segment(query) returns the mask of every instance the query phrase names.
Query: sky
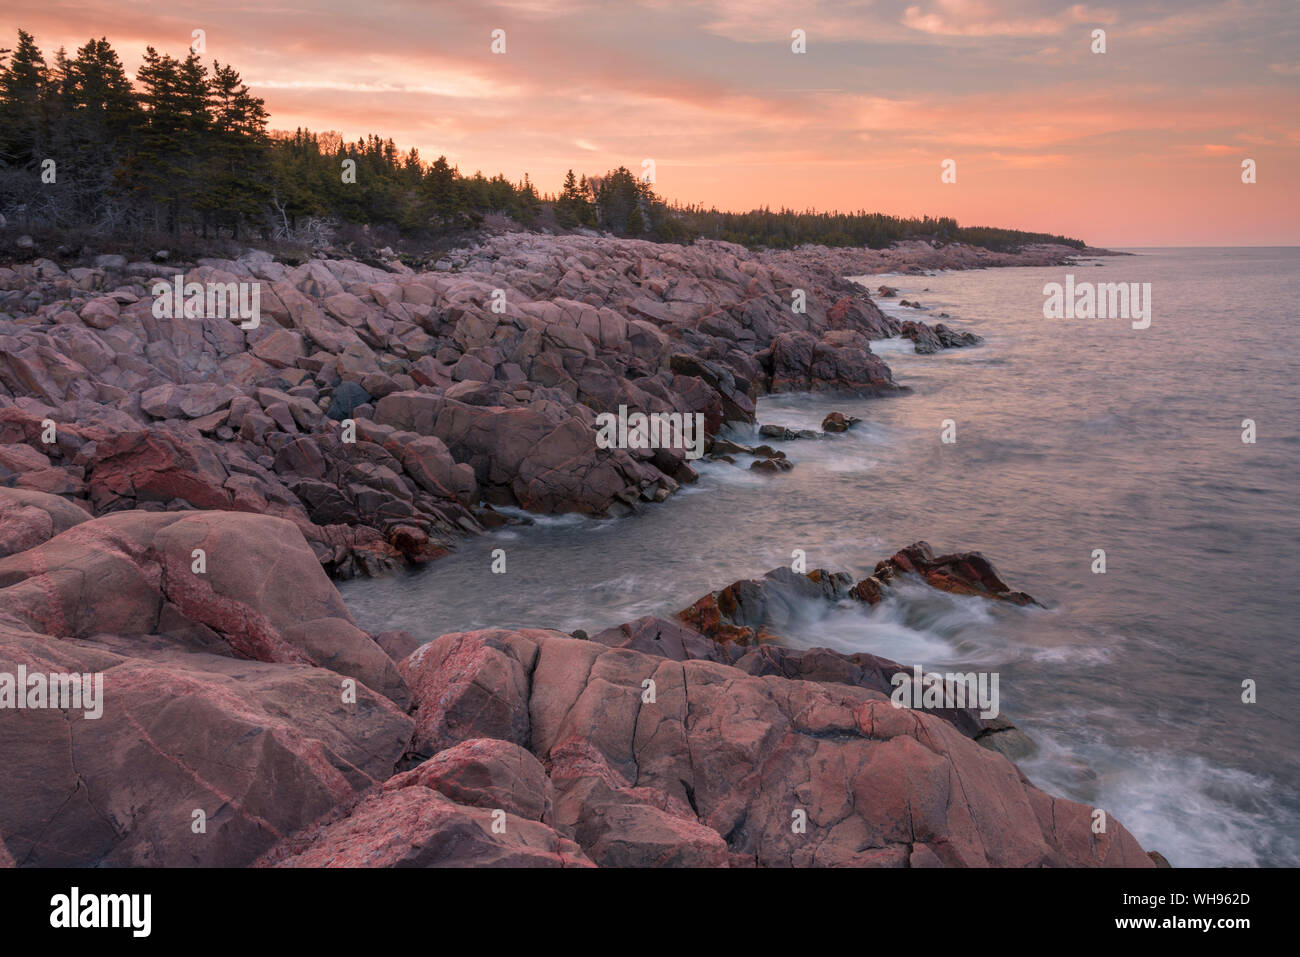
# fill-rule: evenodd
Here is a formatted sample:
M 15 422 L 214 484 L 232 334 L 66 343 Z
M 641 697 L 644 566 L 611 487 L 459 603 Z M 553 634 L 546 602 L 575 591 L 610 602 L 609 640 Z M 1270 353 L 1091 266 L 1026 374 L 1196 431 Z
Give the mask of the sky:
M 183 57 L 196 30 L 204 30 L 205 59 L 231 63 L 266 102 L 272 129 L 337 130 L 350 140 L 374 131 L 431 159 L 444 154 L 465 173 L 529 175 L 543 193 L 557 191 L 566 169 L 596 174 L 621 165 L 639 173 L 652 161 L 656 191 L 669 200 L 737 210 L 766 206 L 953 216 L 963 225 L 989 225 L 1065 234 L 1102 246 L 1300 245 L 1300 4 L 1295 0 L 1130 0 L 1097 5 L 1041 0 L 686 0 L 472 0 L 364 0 L 145 3 L 104 0 L 6 0 L 0 12 L 0 45 L 10 46 L 19 27 L 33 33 L 46 55 L 106 35 L 133 76 L 146 45 Z M 1245 160 L 1254 160 L 1256 183 L 1241 182 Z M 956 182 L 942 182 L 944 161 L 951 160 Z M 504 53 L 492 52 L 496 30 L 504 31 Z M 1105 52 L 1094 52 L 1096 30 L 1104 31 Z M 795 30 L 803 31 L 805 52 L 795 52 Z

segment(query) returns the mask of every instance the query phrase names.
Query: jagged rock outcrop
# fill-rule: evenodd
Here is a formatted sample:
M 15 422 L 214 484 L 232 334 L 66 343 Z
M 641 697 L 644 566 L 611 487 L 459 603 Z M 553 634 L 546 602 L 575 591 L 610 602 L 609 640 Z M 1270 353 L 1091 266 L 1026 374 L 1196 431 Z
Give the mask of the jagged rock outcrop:
M 659 642 L 666 656 L 546 631 L 489 631 L 443 635 L 402 664 L 417 700 L 418 740 L 436 756 L 385 787 L 387 794 L 321 831 L 298 836 L 274 860 L 281 865 L 468 862 L 468 854 L 454 852 L 446 832 L 462 833 L 488 864 L 510 859 L 561 866 L 581 861 L 559 835 L 576 842 L 586 860 L 604 866 L 1152 866 L 1151 860 L 1122 826 L 1112 821 L 1105 834 L 1092 834 L 1090 808 L 1039 792 L 1004 756 L 980 747 L 941 717 L 895 708 L 880 691 L 840 681 L 751 674 L 736 666 L 692 656 L 712 643 L 683 629 L 651 637 L 648 622 L 627 626 L 629 643 Z M 477 766 L 470 810 L 453 811 L 438 797 L 447 766 L 464 761 Z M 516 750 L 525 748 L 541 763 L 553 789 L 553 830 L 538 831 L 537 768 Z M 496 842 L 484 842 L 485 804 L 494 804 L 505 829 Z M 400 842 L 379 825 L 385 812 L 410 825 Z M 497 756 L 480 758 L 484 736 L 508 743 Z M 390 789 L 421 792 L 394 807 Z M 522 808 L 509 797 L 516 791 L 535 796 Z M 425 802 L 420 813 L 404 802 Z
M 917 354 L 932 354 L 941 350 L 951 348 L 961 348 L 980 344 L 984 339 L 970 332 L 956 331 L 951 329 L 942 322 L 930 327 L 923 323 L 909 320 L 902 323 L 900 334 L 913 342 Z
M 582 639 L 547 630 L 499 629 L 444 635 L 421 647 L 402 631 L 370 635 L 358 628 L 327 576 L 371 573 L 444 555 L 458 537 L 506 521 L 493 506 L 605 516 L 663 499 L 695 473 L 680 449 L 603 449 L 594 441 L 596 415 L 620 408 L 703 415 L 714 458 L 753 455 L 753 468 L 779 473 L 792 465 L 782 452 L 715 437 L 726 421 L 752 422 L 758 395 L 794 389 L 870 396 L 898 390 L 869 341 L 903 331 L 844 276 L 867 259 L 807 250 L 757 254 L 720 242 L 682 248 L 634 241 L 511 234 L 457 252 L 430 274 L 324 259 L 290 267 L 257 253 L 185 267 L 184 281 L 258 284 L 261 319 L 155 316 L 150 283 L 177 270 L 112 256 L 68 272 L 47 259 L 0 270 L 0 747 L 0 864 L 103 866 L 1152 866 L 1134 838 L 1117 822 L 1093 835 L 1090 808 L 1041 793 L 1010 761 L 1016 729 L 962 709 L 900 710 L 887 697 L 895 662 L 776 643 L 796 601 L 882 600 L 902 574 L 950 591 L 1028 605 L 978 553 L 937 556 L 922 542 L 901 551 L 860 583 L 825 571 L 737 583 L 696 603 L 676 622 L 649 617 Z M 50 707 L 49 686 L 75 672 L 103 692 Z M 935 262 L 965 261 L 967 252 L 949 247 Z M 791 309 L 793 290 L 806 293 L 806 312 Z M 852 423 L 828 417 L 828 433 Z
M 1033 597 L 1023 592 L 1012 590 L 997 572 L 991 561 L 979 552 L 954 553 L 935 556 L 930 545 L 924 541 L 914 543 L 877 564 L 872 577 L 855 585 L 855 596 L 874 604 L 872 596 L 877 594 L 900 574 L 916 574 L 932 587 L 959 595 L 976 595 L 1017 605 L 1041 605 Z
M 297 523 L 325 567 L 342 577 L 445 555 L 459 537 L 501 521 L 486 505 L 607 516 L 663 499 L 696 476 L 682 449 L 606 449 L 595 443 L 596 415 L 624 408 L 647 413 L 702 414 L 710 437 L 730 421 L 752 422 L 759 394 L 803 389 L 870 396 L 897 390 L 888 367 L 870 350 L 870 339 L 899 334 L 900 323 L 880 313 L 862 288 L 808 264 L 712 241 L 685 247 L 631 240 L 518 233 L 493 237 L 450 256 L 447 268 L 417 275 L 394 261 L 385 268 L 332 259 L 287 266 L 260 252 L 172 267 L 109 257 L 72 277 L 50 259 L 0 269 L 0 483 L 75 499 L 97 514 L 126 509 L 231 509 L 273 513 Z M 155 281 L 257 287 L 260 316 L 170 315 L 156 308 Z M 802 290 L 803 312 L 792 308 L 795 289 Z M 778 472 L 789 464 L 765 462 L 759 467 Z
M 0 786 L 0 838 L 5 858 L 19 865 L 542 866 L 1043 866 L 1151 866 L 1137 842 L 1114 820 L 1104 835 L 1092 834 L 1090 808 L 1041 793 L 1003 755 L 977 745 L 963 715 L 899 710 L 878 687 L 890 664 L 876 658 L 719 641 L 682 624 L 646 618 L 585 640 L 547 630 L 498 630 L 444 635 L 395 663 L 388 655 L 410 649 L 411 637 L 395 632 L 373 638 L 356 627 L 297 526 L 289 520 L 230 511 L 119 512 L 91 520 L 27 495 L 16 497 L 67 528 L 0 561 L 0 746 L 9 761 Z M 99 674 L 97 705 L 14 708 L 17 675 Z M 780 584 L 827 597 L 845 592 L 848 580 L 820 574 Z M 964 564 L 932 559 L 951 578 L 969 566 L 987 591 L 997 593 L 995 575 L 966 555 Z M 739 589 L 736 613 L 743 622 L 775 599 Z
M 715 650 L 693 642 L 691 656 L 730 663 L 753 674 L 776 674 L 852 684 L 891 694 L 895 674 L 907 673 L 911 667 L 867 653 L 843 654 L 825 649 L 796 650 L 780 645 L 783 636 L 809 603 L 833 604 L 850 598 L 872 606 L 884 600 L 899 575 L 914 574 L 933 587 L 956 594 L 975 595 L 1019 605 L 1039 604 L 1027 594 L 1010 590 L 984 555 L 974 552 L 935 557 L 929 544 L 919 541 L 878 564 L 874 575 L 855 584 L 851 576 L 819 569 L 801 575 L 784 566 L 770 571 L 761 579 L 744 579 L 704 596 L 678 614 L 679 621 L 715 642 Z M 978 707 L 936 708 L 931 711 L 983 745 L 1018 759 L 1033 754 L 1034 744 L 1004 716 L 982 717 Z M 655 618 L 640 627 L 660 631 L 663 625 Z M 642 637 L 629 646 L 650 650 Z M 614 633 L 603 632 L 596 639 L 609 640 Z
M 137 510 L 79 522 L 41 544 L 0 560 L 0 701 L 0 751 L 6 755 L 6 772 L 0 780 L 0 837 L 17 865 L 244 865 L 305 825 L 348 806 L 390 776 L 409 745 L 412 723 L 404 712 L 410 695 L 393 661 L 356 625 L 305 541 L 291 523 L 269 517 L 227 512 L 151 513 Z M 18 675 L 100 674 L 102 693 L 93 708 L 14 706 Z M 204 571 L 195 572 L 195 549 L 203 552 Z

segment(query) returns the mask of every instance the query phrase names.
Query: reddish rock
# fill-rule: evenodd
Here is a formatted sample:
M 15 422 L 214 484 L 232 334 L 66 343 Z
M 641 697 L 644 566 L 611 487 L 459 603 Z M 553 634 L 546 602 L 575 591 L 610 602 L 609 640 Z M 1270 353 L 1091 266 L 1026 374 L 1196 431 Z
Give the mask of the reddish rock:
M 315 664 L 341 674 L 355 677 L 372 690 L 387 697 L 404 710 L 410 703 L 410 693 L 396 664 L 381 647 L 349 620 L 338 618 L 321 618 L 284 627 L 282 634 L 286 642 L 304 651 Z
M 133 511 L 82 522 L 32 549 L 0 560 L 0 593 L 7 616 L 38 633 L 89 639 L 101 633 L 123 636 L 165 634 L 184 644 L 197 642 L 203 649 L 267 662 L 312 663 L 331 668 L 405 704 L 408 695 L 399 673 L 383 650 L 353 624 L 349 612 L 295 526 L 283 520 L 240 513 L 210 512 L 152 513 Z M 195 548 L 203 552 L 204 571 L 195 573 Z
M 0 558 L 27 550 L 45 542 L 54 536 L 91 518 L 85 509 L 62 498 L 42 492 L 23 489 L 0 488 Z
M 824 601 L 831 605 L 850 597 L 874 606 L 887 596 L 888 580 L 873 576 L 854 584 L 848 575 L 817 569 L 801 576 L 787 568 L 777 568 L 759 580 L 742 580 L 701 598 L 678 616 L 679 620 L 716 644 L 719 651 L 711 654 L 693 638 L 670 634 L 668 657 L 681 658 L 676 649 L 690 649 L 686 657 L 726 662 L 754 675 L 774 674 L 792 678 L 850 684 L 889 695 L 893 689 L 892 676 L 910 669 L 891 660 L 864 653 L 846 655 L 823 648 L 800 651 L 780 645 L 781 635 L 809 602 Z M 932 709 L 932 713 L 984 746 L 1017 759 L 1031 754 L 1036 746 L 1004 716 L 982 718 L 978 707 Z M 638 634 L 621 637 L 613 630 L 596 636 L 605 643 L 658 654 L 662 641 L 647 641 L 646 635 L 663 627 L 656 618 L 637 622 Z
M 179 418 L 196 419 L 206 416 L 227 405 L 241 393 L 230 386 L 217 383 L 197 383 L 185 385 L 168 384 L 145 390 L 141 395 L 140 404 L 143 411 L 156 418 L 163 419 L 175 419 Z
M 735 643 L 721 643 L 693 628 L 685 627 L 680 623 L 650 616 L 645 616 L 636 620 L 592 635 L 590 640 L 616 647 L 664 657 L 676 661 L 699 659 L 733 663 L 743 652 Z
M 830 331 L 821 339 L 807 332 L 786 332 L 775 336 L 765 356 L 771 367 L 771 387 L 773 392 L 813 391 L 872 396 L 901 391 L 885 363 L 872 353 L 866 337 L 854 330 Z
M 76 709 L 8 711 L 0 722 L 0 746 L 7 760 L 0 782 L 0 838 L 17 863 L 24 866 L 245 866 L 293 833 L 349 805 L 390 774 L 409 737 L 410 721 L 389 700 L 360 687 L 355 705 L 341 702 L 338 675 L 323 669 L 245 661 L 199 653 L 140 648 L 157 660 L 119 656 L 89 644 L 0 627 L 0 671 L 14 673 L 19 665 L 44 672 L 103 673 L 102 715 L 95 719 Z M 202 811 L 203 832 L 194 829 Z
M 96 513 L 139 507 L 226 509 L 268 512 L 298 521 L 329 571 L 342 577 L 435 558 L 480 525 L 469 513 L 484 502 L 552 513 L 621 514 L 664 498 L 697 475 L 679 451 L 598 449 L 593 414 L 628 409 L 701 415 L 713 435 L 729 420 L 753 422 L 754 402 L 763 390 L 838 389 L 868 394 L 890 388 L 888 371 L 865 342 L 898 331 L 861 290 L 813 258 L 703 242 L 687 247 L 590 237 L 511 234 L 458 253 L 455 273 L 421 273 L 320 259 L 290 269 L 251 253 L 234 260 L 210 260 L 190 271 L 194 280 L 261 280 L 264 324 L 250 331 L 228 320 L 158 318 L 137 289 L 150 286 L 152 266 L 128 263 L 102 280 L 124 284 L 96 299 L 68 298 L 68 279 L 52 263 L 21 275 L 47 305 L 15 334 L 0 336 L 0 386 L 36 418 L 54 415 L 63 441 L 104 426 L 81 462 L 62 461 L 28 433 L 14 463 L 0 455 L 0 483 L 90 499 Z M 429 439 L 380 464 L 355 447 L 326 455 L 320 471 L 299 471 L 300 456 L 280 454 L 300 436 L 323 447 L 342 436 L 342 419 L 365 418 L 372 402 L 377 422 Z M 362 539 L 342 550 L 327 546 L 313 526 L 348 525 Z M 509 318 L 490 312 L 490 293 L 507 267 L 512 277 Z M 808 313 L 789 310 L 788 290 L 808 291 Z M 194 425 L 181 431 L 140 427 L 145 418 Z M 756 468 L 781 471 L 788 465 L 771 461 Z
M 389 527 L 388 540 L 394 548 L 404 556 L 407 561 L 413 564 L 422 564 L 439 558 L 448 553 L 448 549 L 434 542 L 422 528 L 407 524 L 396 524 Z
M 399 666 L 417 702 L 437 702 L 437 707 L 422 707 L 415 712 L 416 728 L 411 751 L 428 757 L 469 738 L 492 737 L 524 745 L 529 738 L 528 691 L 530 661 L 527 665 L 512 653 L 508 642 L 521 640 L 514 632 L 449 633 L 419 648 Z
M 541 823 L 505 814 L 494 833 L 493 811 L 458 805 L 434 790 L 422 787 L 407 787 L 386 791 L 368 798 L 347 818 L 295 839 L 264 860 L 273 867 L 591 867 L 591 863 L 576 844 Z
M 466 464 L 456 462 L 441 439 L 434 436 L 419 436 L 401 446 L 400 458 L 404 469 L 420 487 L 437 496 L 456 500 L 467 506 L 471 506 L 477 502 L 478 490 L 473 468 Z
M 458 804 L 489 809 L 500 808 L 520 818 L 552 824 L 553 786 L 538 758 L 517 744 L 498 739 L 481 738 L 467 740 L 442 751 L 410 770 L 389 779 L 384 786 L 385 790 L 415 786 L 427 787 L 440 792 Z
M 0 474 L 13 474 L 50 468 L 50 460 L 48 456 L 26 444 L 7 444 L 0 447 Z
M 597 449 L 595 429 L 579 420 L 550 410 L 512 409 L 473 406 L 444 397 L 415 392 L 396 392 L 378 400 L 374 419 L 379 424 L 438 438 L 455 460 L 472 466 L 478 488 L 495 504 L 508 504 L 542 512 L 576 512 L 603 516 L 619 503 L 640 498 L 642 487 L 663 477 L 650 466 L 639 463 L 624 451 Z M 431 490 L 443 490 L 445 480 L 463 488 L 467 482 L 445 466 L 438 446 L 415 447 L 409 464 L 422 484 Z
M 938 589 L 956 594 L 973 595 L 1004 601 L 1018 605 L 1036 605 L 1041 604 L 1026 593 L 1012 590 L 999 575 L 991 562 L 979 552 L 955 553 L 935 556 L 930 544 L 918 541 L 878 564 L 873 577 L 887 583 L 900 573 L 918 575 L 928 584 Z
M 758 459 L 751 463 L 750 470 L 769 474 L 774 474 L 789 471 L 793 468 L 793 464 L 782 455 L 764 459 Z
M 393 661 L 399 663 L 415 651 L 419 646 L 419 641 L 406 631 L 395 630 L 378 633 L 372 636 L 374 640 L 389 656 Z
M 197 508 L 228 509 L 233 505 L 235 494 L 224 485 L 229 476 L 218 454 L 207 445 L 161 430 L 122 433 L 111 436 L 98 444 L 89 472 L 90 496 L 97 510 L 110 510 L 124 498 L 130 502 L 168 502 L 179 498 Z
M 919 862 L 949 866 L 1153 866 L 1150 859 L 1123 827 L 1112 819 L 1105 841 L 1093 840 L 1089 808 L 1042 794 L 1003 756 L 980 746 L 934 714 L 896 709 L 884 693 L 848 684 L 759 676 L 713 661 L 676 661 L 552 633 L 494 631 L 445 636 L 430 646 L 443 663 L 424 662 L 423 672 L 454 672 L 454 682 L 412 683 L 418 711 L 455 713 L 456 736 L 465 742 L 489 730 L 527 744 L 548 770 L 555 792 L 555 824 L 559 833 L 570 833 L 595 863 L 624 865 L 905 866 L 914 854 Z M 528 738 L 489 703 L 503 694 L 527 698 Z M 362 852 L 351 841 L 350 860 Z M 806 831 L 790 826 L 806 818 Z
M 880 580 L 872 576 L 855 584 L 849 593 L 854 598 L 870 605 L 879 604 L 884 598 L 884 586 Z
M 304 353 L 303 338 L 300 333 L 286 329 L 276 329 L 258 341 L 251 350 L 254 355 L 274 367 L 281 368 L 292 366 Z
M 861 420 L 852 416 L 846 416 L 842 413 L 838 412 L 830 412 L 823 421 L 821 426 L 823 431 L 829 433 L 843 433 Z
M 106 329 L 117 323 L 120 313 L 120 307 L 116 300 L 111 297 L 105 296 L 88 301 L 81 311 L 81 319 L 87 325 L 96 329 Z
M 910 339 L 914 345 L 915 352 L 922 355 L 931 354 L 942 349 L 942 345 L 932 329 L 924 323 L 909 320 L 902 323 L 900 331 L 901 336 Z

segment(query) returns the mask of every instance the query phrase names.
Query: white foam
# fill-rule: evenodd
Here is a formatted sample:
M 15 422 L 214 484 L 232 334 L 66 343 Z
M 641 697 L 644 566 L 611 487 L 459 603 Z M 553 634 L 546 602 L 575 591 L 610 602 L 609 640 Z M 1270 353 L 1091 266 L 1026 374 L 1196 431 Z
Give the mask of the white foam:
M 828 610 L 825 601 L 818 600 L 798 609 L 798 617 L 777 631 L 792 644 L 804 647 L 828 647 L 845 653 L 866 652 L 911 666 L 998 665 L 1021 656 L 1022 651 L 1003 636 L 997 614 L 1012 615 L 1021 610 L 998 606 L 980 597 L 951 595 L 905 579 L 896 581 L 887 599 L 872 607 L 851 600 Z
M 533 512 L 513 506 L 494 506 L 495 511 L 507 516 L 516 518 L 540 527 L 574 527 L 588 525 L 595 525 L 610 520 L 574 513 L 567 513 L 551 515 Z M 511 534 L 505 531 L 501 534 Z
M 1176 867 L 1255 867 L 1277 860 L 1294 860 L 1300 857 L 1300 837 L 1285 823 L 1292 813 L 1286 809 L 1281 787 L 1270 779 L 1238 769 L 1214 765 L 1200 756 L 1145 750 L 1127 744 L 1115 748 L 1090 736 L 1072 737 L 1068 745 L 1019 721 L 1040 747 L 1039 756 L 1019 763 L 1034 783 L 1048 792 L 1066 796 L 1104 810 L 1128 829 L 1145 849 L 1158 851 Z M 1078 776 L 1080 762 L 1096 770 L 1096 776 Z M 1080 726 L 1086 727 L 1088 715 L 1079 715 Z M 1121 727 L 1125 716 L 1114 715 Z
M 898 336 L 882 339 L 875 339 L 870 341 L 870 346 L 873 353 L 881 356 L 916 355 L 915 343 L 909 338 Z

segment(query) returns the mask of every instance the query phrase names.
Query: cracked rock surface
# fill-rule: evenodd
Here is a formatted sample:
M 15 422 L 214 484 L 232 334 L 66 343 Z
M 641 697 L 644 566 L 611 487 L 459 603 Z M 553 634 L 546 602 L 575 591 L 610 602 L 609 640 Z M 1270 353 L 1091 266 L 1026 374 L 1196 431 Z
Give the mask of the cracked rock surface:
M 410 639 L 392 632 L 374 638 L 357 628 L 297 526 L 285 519 L 222 511 L 158 513 L 131 511 L 77 521 L 42 543 L 0 560 L 0 672 L 103 674 L 100 718 L 73 707 L 7 710 L 0 717 L 0 845 L 17 865 L 308 866 L 1150 866 L 1151 860 L 1118 821 L 1093 835 L 1090 808 L 1040 792 L 1006 756 L 976 742 L 982 730 L 967 715 L 896 710 L 879 684 L 893 664 L 876 658 L 720 641 L 679 621 L 646 618 L 582 639 L 547 630 L 500 629 L 448 634 L 408 652 Z M 967 568 L 991 589 L 991 569 L 967 556 L 939 563 L 946 577 Z M 777 577 L 744 603 L 751 613 L 795 585 Z M 839 579 L 815 572 L 798 588 L 835 592 Z M 194 549 L 205 552 L 206 571 L 194 572 Z

